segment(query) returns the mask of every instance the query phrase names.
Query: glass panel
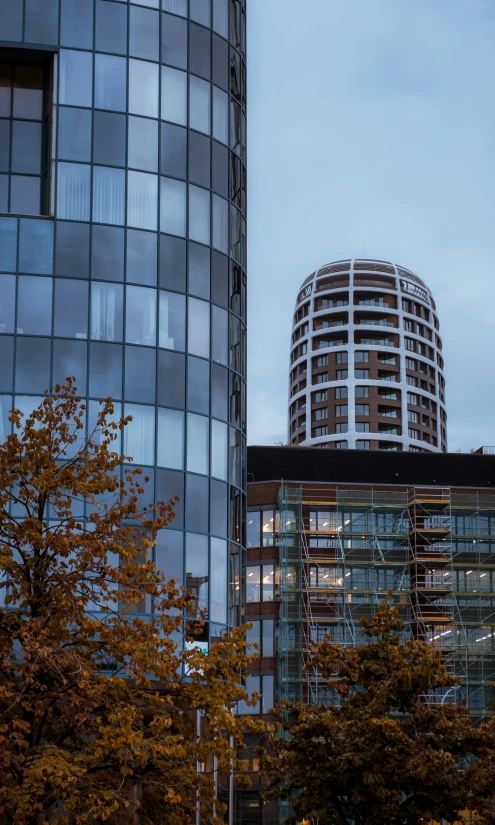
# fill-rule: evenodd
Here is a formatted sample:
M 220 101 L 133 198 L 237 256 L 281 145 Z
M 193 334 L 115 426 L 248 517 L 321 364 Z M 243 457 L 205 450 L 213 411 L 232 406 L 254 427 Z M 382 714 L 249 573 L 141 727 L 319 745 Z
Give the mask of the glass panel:
M 18 214 L 35 215 L 40 214 L 40 177 L 26 177 L 14 174 L 11 178 L 11 189 L 10 212 Z
M 60 50 L 60 72 L 59 103 L 76 106 L 91 107 L 92 103 L 93 67 L 93 54 L 85 52 L 68 50 Z
M 114 166 L 125 166 L 126 148 L 126 116 L 107 112 L 94 111 L 94 163 Z
M 11 124 L 10 120 L 0 120 L 0 171 L 5 172 L 10 172 L 10 132 Z
M 246 631 L 246 643 L 252 645 L 256 644 L 261 645 L 261 621 L 255 621 L 250 623 L 254 626 L 251 629 Z
M 188 413 L 187 418 L 188 423 L 187 436 L 187 470 L 193 472 L 206 475 L 208 474 L 209 460 L 209 419 L 206 417 Z
M 166 529 L 178 530 L 182 530 L 184 526 L 184 486 L 184 473 L 179 471 L 158 469 L 156 472 L 156 500 L 168 502 L 172 498 L 177 496 L 180 500 L 173 506 L 174 518 L 166 527 Z
M 154 290 L 129 285 L 126 289 L 126 342 L 151 346 L 156 346 L 156 291 Z
M 158 404 L 173 407 L 185 408 L 185 358 L 183 354 L 162 350 L 158 352 Z
M 155 400 L 156 360 L 156 350 L 150 348 L 126 346 L 125 351 L 125 400 L 138 401 L 145 403 L 154 404 Z
M 64 384 L 69 376 L 73 376 L 75 379 L 76 387 L 79 393 L 86 396 L 87 367 L 87 346 L 86 342 L 80 341 L 54 339 L 52 385 Z
M 247 513 L 246 534 L 246 543 L 247 547 L 261 547 L 260 538 L 261 514 L 259 511 L 251 511 Z
M 208 532 L 209 507 L 209 482 L 208 478 L 195 475 L 187 474 L 186 479 L 186 494 L 187 498 L 186 509 L 186 529 L 193 530 L 199 532 Z
M 212 422 L 212 432 L 211 436 L 212 440 L 211 474 L 216 477 L 226 481 L 228 480 L 228 429 L 227 425 L 213 419 Z
M 123 286 L 114 284 L 93 282 L 91 286 L 91 338 L 97 340 L 122 341 L 123 324 L 122 320 L 123 314 Z
M 140 283 L 153 286 L 156 285 L 157 275 L 157 236 L 153 233 L 129 229 L 127 233 L 127 273 L 126 278 L 128 282 Z
M 192 357 L 188 357 L 188 382 L 187 405 L 189 410 L 202 413 L 208 415 L 210 406 L 210 365 L 208 361 Z
M 228 95 L 215 86 L 213 88 L 213 137 L 227 145 L 228 143 Z
M 168 236 L 161 236 L 160 241 L 160 275 L 159 280 L 160 286 L 184 293 L 186 289 L 186 242 L 179 238 Z
M 214 34 L 212 40 L 212 78 L 214 83 L 227 91 L 229 90 L 229 45 L 222 39 Z
M 129 113 L 158 118 L 159 83 L 158 66 L 159 65 L 138 60 L 131 59 L 129 62 Z
M 128 171 L 128 194 L 127 221 L 128 225 L 145 229 L 156 230 L 158 217 L 158 176 L 141 172 Z
M 213 251 L 212 258 L 212 300 L 216 303 L 226 307 L 228 306 L 228 277 L 229 271 L 228 258 Z
M 228 199 L 229 194 L 229 149 L 213 140 L 212 147 L 212 189 L 219 194 Z
M 202 535 L 191 533 L 186 533 L 186 589 L 192 596 L 194 604 L 186 610 L 188 615 L 197 618 L 206 618 L 208 614 L 208 537 Z
M 155 417 L 155 407 L 134 404 L 124 404 L 124 416 L 132 416 L 132 420 L 127 425 L 124 430 L 124 454 L 131 459 L 132 463 L 139 464 L 150 465 L 154 465 Z
M 161 70 L 162 76 L 161 103 L 161 119 L 182 125 L 187 125 L 187 73 L 163 66 Z
M 89 395 L 98 398 L 110 397 L 116 399 L 122 399 L 122 345 L 103 343 L 90 343 L 90 372 Z
M 181 236 L 185 236 L 186 232 L 186 183 L 167 178 L 161 178 L 160 202 L 161 210 L 160 231 Z
M 162 0 L 162 9 L 184 17 L 188 16 L 187 15 L 187 0 Z
M 0 392 L 12 392 L 13 384 L 13 365 L 14 337 L 0 336 Z
M 269 601 L 273 601 L 274 595 L 274 568 L 272 564 L 268 565 L 262 565 L 262 597 L 264 602 Z
M 205 244 L 209 244 L 210 240 L 210 191 L 191 185 L 189 187 L 189 237 L 193 240 Z
M 96 0 L 96 50 L 104 50 L 120 54 L 126 54 L 127 48 L 127 2 L 125 6 L 105 0 Z
M 57 221 L 56 250 L 56 265 L 55 274 L 65 277 L 81 278 L 88 278 L 89 272 L 89 224 Z
M 210 352 L 210 331 L 209 304 L 203 301 L 192 298 L 188 298 L 188 305 L 189 312 L 188 325 L 188 349 L 189 353 L 209 358 Z
M 15 67 L 14 84 L 13 111 L 13 117 L 25 119 L 42 120 L 43 92 L 43 68 L 19 65 Z
M 130 116 L 129 119 L 129 134 L 128 163 L 129 167 L 152 172 L 158 171 L 158 121 Z
M 186 327 L 185 314 L 185 296 L 170 292 L 160 291 L 159 346 L 166 349 L 185 350 L 185 331 Z
M 124 229 L 104 226 L 93 226 L 92 233 L 92 277 L 115 281 L 123 281 L 124 277 Z
M 130 10 L 130 23 L 129 54 L 133 56 L 151 60 L 158 61 L 159 57 L 159 16 L 157 12 L 144 8 L 137 8 L 131 5 Z M 142 4 L 150 6 L 157 5 L 149 1 Z
M 95 222 L 120 225 L 124 223 L 125 187 L 125 171 L 121 169 L 93 166 L 93 218 Z
M 251 700 L 253 693 L 260 694 L 260 677 L 256 676 L 256 677 L 251 676 L 246 678 L 246 689 Z M 255 714 L 260 712 L 259 703 L 255 706 L 247 705 L 247 703 L 243 701 L 238 701 L 238 714 Z
M 54 336 L 86 339 L 88 335 L 88 285 L 85 281 L 64 279 L 55 279 Z
M 211 21 L 210 4 L 210 0 L 190 0 L 190 18 L 205 26 L 210 27 Z
M 210 135 L 210 83 L 190 75 L 189 124 L 191 128 Z
M 16 279 L 14 275 L 0 275 L 0 334 L 10 333 L 14 333 L 15 305 L 15 299 Z
M 218 363 L 228 365 L 228 360 L 229 354 L 228 349 L 228 333 L 229 319 L 228 312 L 216 306 L 212 306 L 212 347 L 211 358 Z
M 271 657 L 275 655 L 275 652 L 274 620 L 266 619 L 262 621 L 262 656 L 267 657 Z
M 22 41 L 22 36 L 23 10 L 23 5 L 11 0 L 0 0 L 0 18 L 2 21 L 2 37 L 11 41 Z
M 183 567 L 184 563 L 183 534 L 176 529 L 170 530 L 159 530 L 156 537 L 155 556 L 156 569 L 165 575 L 167 579 L 177 580 L 178 584 L 182 584 L 184 575 Z M 176 527 L 175 520 L 171 523 Z
M 53 222 L 27 219 L 20 219 L 19 261 L 19 271 L 26 273 L 41 274 L 53 274 Z
M 210 484 L 210 532 L 217 535 L 224 536 L 228 536 L 227 515 L 227 505 L 228 485 L 216 480 L 211 479 Z
M 210 79 L 211 71 L 211 33 L 204 28 L 191 23 L 189 32 L 190 46 L 190 55 L 189 70 L 195 74 L 205 78 Z
M 227 542 L 221 539 L 216 538 L 212 538 L 210 546 L 211 548 L 210 560 L 211 568 L 211 590 L 210 613 L 210 620 L 217 621 L 223 623 L 227 623 L 227 608 L 228 604 L 227 593 Z
M 61 5 L 61 29 L 60 40 L 62 45 L 67 46 L 86 49 L 91 49 L 93 44 L 93 0 L 62 0 Z
M 188 291 L 192 294 L 206 299 L 210 298 L 210 249 L 190 242 L 189 247 L 188 276 Z
M 249 603 L 256 603 L 261 601 L 260 583 L 261 573 L 260 567 L 247 567 L 246 584 L 246 601 Z
M 228 0 L 213 0 L 213 28 L 218 34 L 227 39 L 228 37 L 228 27 L 229 19 Z
M 9 176 L 3 173 L 0 177 L 0 212 L 8 212 L 9 210 L 8 187 L 9 189 Z
M 262 680 L 262 704 L 261 713 L 266 714 L 273 708 L 274 702 L 274 675 L 263 675 Z
M 12 124 L 12 144 L 11 171 L 27 174 L 35 174 L 40 175 L 41 171 L 41 123 L 36 122 L 16 121 L 14 120 Z
M 0 218 L 0 268 L 4 271 L 16 271 L 17 247 L 17 229 L 18 221 L 14 218 Z M 41 221 L 35 223 L 42 223 Z
M 16 354 L 16 372 L 15 387 L 17 393 L 43 393 L 50 387 L 50 354 L 51 340 L 42 338 L 25 338 L 19 337 L 17 341 Z M 5 341 L 11 340 L 5 337 Z
M 157 455 L 157 465 L 174 469 L 183 469 L 184 465 L 184 413 L 181 411 L 159 408 L 158 411 L 158 432 Z
M 211 142 L 209 138 L 196 132 L 190 131 L 189 136 L 189 178 L 190 182 L 195 183 L 206 188 L 210 188 L 211 182 Z
M 25 41 L 33 43 L 54 44 L 58 43 L 58 0 L 25 0 Z
M 211 414 L 216 417 L 226 420 L 228 419 L 228 370 L 213 363 L 211 369 L 212 394 L 211 407 Z
M 91 159 L 91 126 L 92 118 L 91 111 L 82 109 L 78 109 L 59 107 L 58 114 L 58 157 L 62 159 L 89 162 Z
M 4 442 L 11 431 L 11 424 L 9 420 L 10 410 L 12 409 L 13 405 L 12 397 L 9 395 L 0 396 L 0 445 Z
M 114 56 L 106 54 L 95 54 L 95 107 L 103 109 L 122 112 L 126 112 L 126 58 Z
M 169 124 L 161 123 L 161 165 L 160 170 L 163 175 L 169 175 L 180 178 L 186 178 L 187 140 L 187 131 L 183 128 Z
M 213 193 L 212 198 L 212 245 L 226 254 L 228 253 L 228 202 L 224 199 Z
M 90 217 L 90 165 L 59 162 L 58 167 L 57 210 L 57 218 L 73 220 L 89 221 Z

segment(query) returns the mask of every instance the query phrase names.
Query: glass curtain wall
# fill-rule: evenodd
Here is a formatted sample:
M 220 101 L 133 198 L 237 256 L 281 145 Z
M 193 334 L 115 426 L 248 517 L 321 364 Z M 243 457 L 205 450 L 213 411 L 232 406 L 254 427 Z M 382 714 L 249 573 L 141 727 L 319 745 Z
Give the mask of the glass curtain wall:
M 30 411 L 48 387 L 72 374 L 88 403 L 89 418 L 95 417 L 98 398 L 113 395 L 119 413 L 133 416 L 120 448 L 152 478 L 145 502 L 179 496 L 173 523 L 159 536 L 155 563 L 168 575 L 190 586 L 196 602 L 189 615 L 206 619 L 205 642 L 242 618 L 245 475 L 246 145 L 245 0 L 0 0 L 1 40 L 0 69 L 0 437 L 8 433 L 7 413 L 13 404 Z

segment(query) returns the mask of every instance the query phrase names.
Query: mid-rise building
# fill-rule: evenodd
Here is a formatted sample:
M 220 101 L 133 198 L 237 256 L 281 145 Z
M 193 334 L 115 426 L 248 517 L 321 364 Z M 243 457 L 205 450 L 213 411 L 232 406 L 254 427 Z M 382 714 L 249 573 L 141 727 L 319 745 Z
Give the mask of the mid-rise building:
M 335 262 L 320 268 L 305 279 L 297 298 L 291 343 L 289 395 L 289 443 L 341 449 L 364 449 L 394 451 L 437 452 L 447 450 L 447 420 L 443 355 L 436 306 L 430 290 L 420 278 L 405 268 L 385 261 L 353 259 Z
M 8 411 L 14 405 L 29 413 L 48 387 L 72 375 L 88 407 L 88 427 L 92 430 L 99 399 L 112 396 L 118 413 L 132 416 L 120 448 L 151 478 L 142 503 L 178 496 L 174 521 L 158 538 L 155 561 L 168 577 L 179 578 L 196 597 L 190 616 L 205 619 L 204 644 L 240 620 L 244 542 L 245 473 L 246 145 L 245 0 L 0 0 L 0 438 L 9 430 Z
M 256 712 L 267 714 L 277 698 L 312 703 L 334 704 L 338 696 L 311 666 L 311 646 L 327 637 L 347 647 L 361 644 L 359 619 L 373 614 L 389 593 L 405 623 L 405 637 L 423 638 L 437 646 L 449 670 L 461 679 L 459 685 L 425 697 L 430 703 L 466 701 L 474 722 L 485 720 L 493 713 L 495 670 L 495 458 L 494 454 L 383 454 L 379 459 L 370 452 L 329 453 L 310 447 L 248 447 L 248 475 L 246 618 L 254 623 L 248 639 L 261 645 L 261 657 L 247 685 L 262 696 Z M 253 788 L 239 795 L 237 819 L 255 825 L 279 822 L 280 813 L 273 802 L 263 802 L 252 736 L 243 755 L 251 761 Z

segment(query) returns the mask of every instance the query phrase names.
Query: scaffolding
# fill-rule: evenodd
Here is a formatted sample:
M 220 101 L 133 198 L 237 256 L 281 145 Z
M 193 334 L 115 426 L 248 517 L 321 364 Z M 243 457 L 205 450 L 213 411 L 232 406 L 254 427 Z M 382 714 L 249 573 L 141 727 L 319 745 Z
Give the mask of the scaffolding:
M 462 680 L 460 686 L 434 692 L 424 698 L 431 703 L 457 702 L 465 699 L 474 719 L 483 719 L 492 714 L 488 704 L 493 692 L 490 685 L 495 679 L 495 492 L 483 494 L 433 487 L 382 489 L 367 488 L 346 490 L 330 485 L 322 489 L 308 484 L 305 488 L 284 486 L 279 493 L 280 613 L 278 632 L 278 697 L 327 704 L 338 702 L 338 695 L 311 664 L 312 645 L 326 637 L 345 646 L 362 644 L 358 619 L 372 615 L 389 592 L 405 623 L 404 637 L 423 638 L 438 646 L 448 671 Z

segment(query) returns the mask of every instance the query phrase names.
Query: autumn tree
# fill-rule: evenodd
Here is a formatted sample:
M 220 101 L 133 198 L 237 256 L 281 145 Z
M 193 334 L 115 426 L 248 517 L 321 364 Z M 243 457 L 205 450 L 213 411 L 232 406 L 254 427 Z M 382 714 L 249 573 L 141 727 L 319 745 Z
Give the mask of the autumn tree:
M 0 822 L 18 825 L 137 821 L 157 825 L 188 825 L 199 804 L 202 824 L 217 823 L 223 810 L 215 795 L 218 777 L 230 773 L 241 731 L 233 710 L 237 699 L 246 698 L 240 680 L 247 663 L 243 633 L 239 630 L 225 636 L 206 653 L 194 647 L 184 650 L 184 610 L 190 598 L 156 570 L 152 560 L 156 535 L 172 520 L 174 500 L 139 511 L 138 501 L 145 495 L 146 481 L 138 469 L 131 469 L 115 445 L 128 420 L 115 421 L 112 400 L 102 401 L 94 432 L 84 438 L 86 413 L 71 380 L 63 387 L 57 386 L 25 420 L 19 411 L 12 411 L 13 432 L 0 448 L 0 553 L 2 605 L 0 609 Z M 243 719 L 243 728 L 260 724 Z
M 480 788 L 489 786 L 487 770 L 493 764 L 494 750 L 493 726 L 488 724 L 473 728 L 466 708 L 449 702 L 457 683 L 448 672 L 437 649 L 420 639 L 401 640 L 403 623 L 394 607 L 384 603 L 373 617 L 360 620 L 365 641 L 357 647 L 345 648 L 326 640 L 316 648 L 313 665 L 334 692 L 335 700 L 330 706 L 290 704 L 280 709 L 281 731 L 268 737 L 270 752 L 264 753 L 262 765 L 270 780 L 266 797 L 290 800 L 294 812 L 293 823 L 307 820 L 318 825 L 411 825 L 444 820 L 454 823 L 461 811 L 481 809 Z M 436 693 L 438 703 L 428 702 Z

